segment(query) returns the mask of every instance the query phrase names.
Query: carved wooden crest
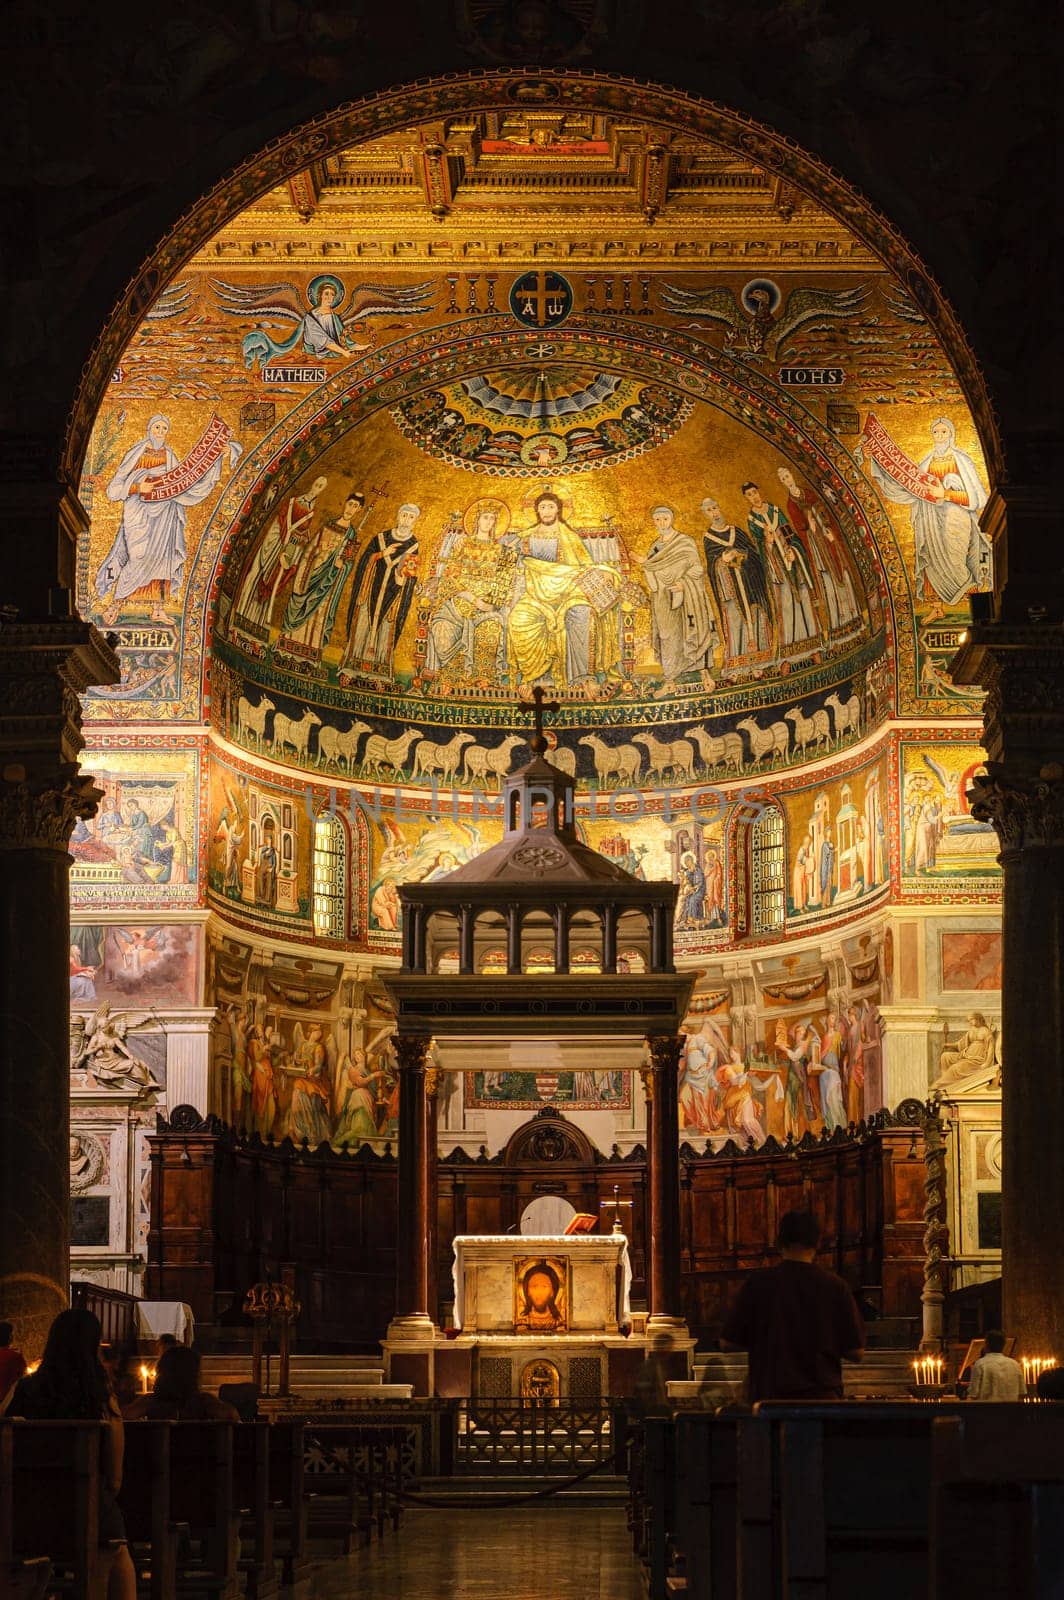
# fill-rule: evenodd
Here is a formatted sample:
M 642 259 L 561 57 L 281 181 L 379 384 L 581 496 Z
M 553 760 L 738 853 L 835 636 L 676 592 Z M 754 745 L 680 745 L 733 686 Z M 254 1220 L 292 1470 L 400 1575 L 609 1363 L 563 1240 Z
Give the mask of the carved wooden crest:
M 531 1163 L 555 1164 L 564 1162 L 582 1164 L 593 1162 L 595 1158 L 594 1148 L 581 1130 L 571 1123 L 554 1106 L 545 1106 L 531 1119 L 516 1130 L 506 1146 L 504 1161 L 508 1165 Z

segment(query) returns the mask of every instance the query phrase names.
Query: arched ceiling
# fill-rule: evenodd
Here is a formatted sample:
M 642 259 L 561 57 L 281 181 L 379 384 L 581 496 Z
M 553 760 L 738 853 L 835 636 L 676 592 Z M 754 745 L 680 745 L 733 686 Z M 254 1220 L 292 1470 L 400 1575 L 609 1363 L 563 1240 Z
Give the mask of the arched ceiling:
M 82 487 L 93 521 L 82 551 L 80 608 L 118 631 L 124 683 L 91 697 L 89 714 L 103 722 L 212 722 L 231 741 L 291 766 L 343 771 L 343 740 L 461 725 L 489 754 L 528 723 L 520 704 L 540 679 L 559 697 L 558 732 L 588 777 L 597 759 L 581 737 L 628 743 L 659 739 L 697 726 L 710 740 L 747 723 L 748 757 L 762 730 L 775 725 L 778 764 L 846 743 L 888 712 L 957 716 L 973 708 L 944 675 L 970 590 L 988 579 L 974 532 L 962 551 L 965 506 L 923 496 L 918 471 L 941 415 L 970 501 L 987 475 L 959 383 L 922 311 L 852 230 L 812 196 L 707 136 L 622 111 L 570 109 L 532 99 L 526 104 L 432 119 L 317 159 L 220 228 L 154 303 L 120 363 L 95 428 Z M 145 473 L 170 474 L 158 496 L 144 500 Z M 862 719 L 828 712 L 856 696 Z

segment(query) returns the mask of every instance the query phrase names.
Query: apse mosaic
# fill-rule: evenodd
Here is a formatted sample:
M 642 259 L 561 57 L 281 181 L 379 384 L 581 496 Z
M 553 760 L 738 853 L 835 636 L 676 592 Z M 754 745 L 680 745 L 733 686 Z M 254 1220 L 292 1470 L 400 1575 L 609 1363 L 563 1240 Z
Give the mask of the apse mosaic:
M 73 859 L 70 875 L 72 903 L 77 906 L 154 905 L 171 907 L 196 904 L 199 899 L 199 769 L 197 753 L 153 748 L 126 751 L 89 749 L 80 757 L 83 768 L 91 773 L 103 796 L 95 816 L 77 821 L 68 849 Z
M 99 415 L 81 486 L 93 523 L 80 551 L 79 606 L 117 633 L 123 682 L 90 692 L 89 716 L 112 721 L 198 716 L 202 663 L 195 643 L 215 614 L 225 664 L 270 698 L 287 692 L 341 736 L 357 719 L 398 729 L 403 716 L 442 721 L 440 701 L 461 692 L 486 726 L 506 726 L 515 695 L 542 678 L 605 729 L 639 721 L 715 720 L 787 698 L 825 691 L 884 650 L 880 582 L 888 583 L 898 618 L 898 693 L 932 710 L 966 700 L 945 672 L 969 593 L 990 581 L 989 543 L 978 525 L 987 481 L 970 420 L 918 311 L 882 278 L 706 279 L 692 273 L 648 277 L 639 301 L 602 302 L 607 279 L 575 274 L 569 320 L 539 338 L 508 310 L 505 273 L 492 300 L 456 301 L 455 275 L 313 273 L 281 282 L 191 270 L 160 297 L 113 377 L 112 397 Z M 847 402 L 786 391 L 779 374 L 837 371 Z
M 883 896 L 890 886 L 889 757 L 885 752 L 873 762 L 840 775 L 826 775 L 821 784 L 779 795 L 786 814 L 787 862 L 786 900 L 789 926 Z
M 256 772 L 225 765 L 216 759 L 211 761 L 207 853 L 207 879 L 213 902 L 278 927 L 311 923 L 311 884 L 315 805 L 305 794 L 268 783 Z
M 690 961 L 767 932 L 744 919 L 753 823 L 767 805 L 781 819 L 779 915 L 796 932 L 856 917 L 888 897 L 890 880 L 918 899 L 996 892 L 994 844 L 965 810 L 963 738 L 906 739 L 898 774 L 895 736 L 884 731 L 875 757 L 856 755 L 893 715 L 966 721 L 979 706 L 948 674 L 971 594 L 990 586 L 986 467 L 960 387 L 920 306 L 860 243 L 820 259 L 817 241 L 846 231 L 795 204 L 753 265 L 685 250 L 630 259 L 498 255 L 497 267 L 376 248 L 387 225 L 374 212 L 362 264 L 260 249 L 267 212 L 238 219 L 224 247 L 195 257 L 157 297 L 114 371 L 80 481 L 91 524 L 78 546 L 78 608 L 115 634 L 123 679 L 88 692 L 85 715 L 111 749 L 88 757 L 106 798 L 71 841 L 77 924 L 94 930 L 99 907 L 137 909 L 126 932 L 154 938 L 156 908 L 208 903 L 228 921 L 303 946 L 344 943 L 391 958 L 399 950 L 402 884 L 439 879 L 497 841 L 504 775 L 529 755 L 531 688 L 547 689 L 551 758 L 575 779 L 581 837 L 636 875 L 677 884 L 676 950 Z M 239 1056 L 289 1054 L 270 1126 L 295 1132 L 285 1088 L 297 1064 L 325 1049 L 331 1084 L 300 1103 L 300 1138 L 336 1123 L 350 1090 L 351 1131 L 388 1128 L 388 1067 L 354 1060 L 361 1041 L 337 1032 L 336 1015 L 265 1014 L 229 993 L 246 1010 Z M 452 127 L 471 174 L 551 150 L 536 185 L 588 184 L 587 161 L 625 160 L 611 113 L 578 134 L 517 107 L 473 140 Z M 766 1127 L 775 1090 L 755 1075 L 718 1103 L 724 1129 Z M 85 990 L 128 981 L 112 929 L 81 955 Z M 466 1085 L 485 1107 L 542 1101 L 536 1073 Z M 211 747 L 201 817 L 195 756 L 141 747 L 180 724 Z M 551 1095 L 572 1106 L 617 1104 L 626 1087 L 562 1075 Z M 363 152 L 349 152 L 329 168 L 330 200 L 359 187 Z M 245 1125 L 266 1128 L 267 1112 L 243 1067 Z M 584 192 L 551 211 L 575 238 Z
M 985 754 L 977 744 L 944 740 L 912 742 L 903 739 L 900 746 L 901 821 L 901 886 L 904 894 L 981 897 L 995 894 L 999 887 L 998 838 L 991 824 L 973 818 L 967 794 L 973 776 L 984 771 Z

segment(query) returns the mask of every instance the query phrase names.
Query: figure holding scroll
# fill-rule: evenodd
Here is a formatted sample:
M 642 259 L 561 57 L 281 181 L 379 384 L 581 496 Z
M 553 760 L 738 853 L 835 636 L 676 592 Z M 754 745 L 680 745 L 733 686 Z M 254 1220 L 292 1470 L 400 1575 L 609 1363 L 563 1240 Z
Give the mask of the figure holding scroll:
M 940 417 L 931 424 L 932 449 L 915 465 L 907 458 L 873 414 L 869 413 L 856 454 L 859 462 L 867 455 L 870 475 L 888 502 L 909 505 L 914 537 L 915 575 L 918 596 L 929 604 L 923 616 L 924 624 L 944 617 L 947 608 L 956 609 L 967 595 L 988 588 L 991 546 L 979 523 L 979 515 L 989 499 L 973 459 L 956 447 L 956 427 L 947 417 Z
M 186 460 L 180 461 L 168 442 L 170 423 L 168 416 L 156 414 L 150 418 L 144 438 L 126 454 L 107 487 L 106 498 L 123 506 L 118 533 L 96 576 L 96 592 L 102 600 L 114 591 L 112 604 L 103 612 L 106 624 L 116 621 L 120 602 L 131 598 L 149 603 L 153 622 L 168 623 L 164 602 L 177 594 L 183 580 L 186 557 L 185 528 L 188 508 L 202 502 L 218 486 L 225 457 L 232 467 L 243 453 L 227 425 L 215 416 Z

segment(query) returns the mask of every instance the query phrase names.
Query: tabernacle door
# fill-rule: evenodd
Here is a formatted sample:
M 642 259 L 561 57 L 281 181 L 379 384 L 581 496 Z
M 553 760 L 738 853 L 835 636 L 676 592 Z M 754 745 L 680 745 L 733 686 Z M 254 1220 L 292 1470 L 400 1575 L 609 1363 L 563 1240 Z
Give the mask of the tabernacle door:
M 457 1236 L 454 1241 L 455 1324 L 464 1334 L 529 1335 L 538 1338 L 551 1335 L 617 1334 L 630 1323 L 631 1272 L 627 1240 L 623 1234 L 558 1236 Z

